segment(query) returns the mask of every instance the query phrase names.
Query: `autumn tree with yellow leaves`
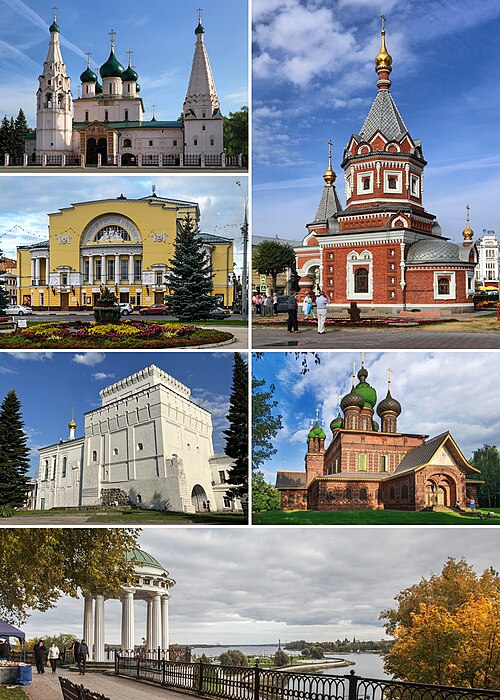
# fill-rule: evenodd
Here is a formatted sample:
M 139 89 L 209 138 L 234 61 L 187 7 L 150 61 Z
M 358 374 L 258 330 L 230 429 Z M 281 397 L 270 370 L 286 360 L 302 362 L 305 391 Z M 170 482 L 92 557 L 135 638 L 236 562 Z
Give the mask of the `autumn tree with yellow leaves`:
M 479 577 L 464 559 L 458 561 L 449 558 L 440 575 L 434 575 L 403 591 L 396 596 L 398 607 L 381 612 L 381 617 L 387 619 L 386 631 L 395 637 L 395 643 L 384 656 L 385 670 L 399 679 L 414 682 L 475 688 L 500 689 L 500 577 L 493 569 L 487 569 Z

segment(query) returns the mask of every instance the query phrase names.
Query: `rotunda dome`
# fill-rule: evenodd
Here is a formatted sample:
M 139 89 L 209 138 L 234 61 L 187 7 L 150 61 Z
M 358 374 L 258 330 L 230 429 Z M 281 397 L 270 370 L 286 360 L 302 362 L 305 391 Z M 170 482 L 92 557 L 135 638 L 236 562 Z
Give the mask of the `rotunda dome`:
M 444 262 L 461 262 L 460 258 L 458 245 L 450 241 L 442 240 L 420 240 L 410 246 L 407 257 L 407 262 L 423 264 L 427 263 Z
M 130 561 L 139 565 L 144 565 L 149 566 L 163 570 L 164 568 L 153 556 L 146 552 L 140 549 L 134 549 L 126 552 L 126 557 L 127 561 Z

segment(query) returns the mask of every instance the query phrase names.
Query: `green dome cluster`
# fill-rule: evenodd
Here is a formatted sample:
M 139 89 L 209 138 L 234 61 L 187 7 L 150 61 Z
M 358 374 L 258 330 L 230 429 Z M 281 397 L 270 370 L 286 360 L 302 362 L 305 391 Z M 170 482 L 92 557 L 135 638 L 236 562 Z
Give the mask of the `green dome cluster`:
M 313 438 L 326 439 L 326 435 L 324 431 L 319 425 L 317 422 L 311 429 L 308 435 L 308 441 Z
M 377 401 L 377 395 L 375 389 L 365 381 L 361 381 L 355 388 L 354 391 L 358 394 L 363 397 L 365 403 L 364 406 L 373 409 Z
M 120 64 L 115 55 L 113 49 L 112 49 L 109 56 L 107 61 L 101 66 L 100 70 L 100 74 L 102 78 L 121 77 L 125 70 L 121 64 Z

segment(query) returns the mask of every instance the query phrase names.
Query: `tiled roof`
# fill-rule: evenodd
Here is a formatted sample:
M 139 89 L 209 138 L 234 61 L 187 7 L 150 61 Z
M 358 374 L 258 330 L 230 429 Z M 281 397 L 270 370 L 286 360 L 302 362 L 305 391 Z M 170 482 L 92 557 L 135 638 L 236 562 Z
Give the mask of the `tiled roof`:
M 439 448 L 445 439 L 449 435 L 449 431 L 446 431 L 412 450 L 405 455 L 396 470 L 394 471 L 393 476 L 412 471 L 427 464 Z
M 39 249 L 48 248 L 49 246 L 49 240 L 48 240 L 29 245 L 22 246 L 18 246 L 18 248 L 23 249 Z
M 199 232 L 197 237 L 201 238 L 204 243 L 212 243 L 210 244 L 224 243 L 228 244 L 232 242 L 232 239 L 225 238 L 212 234 L 203 232 Z
M 408 130 L 399 112 L 390 92 L 387 90 L 379 90 L 368 115 L 360 131 L 360 135 L 362 139 L 368 141 L 378 130 L 389 140 L 400 140 Z
M 290 471 L 278 471 L 276 479 L 276 488 L 306 488 L 306 472 Z
M 320 222 L 325 222 L 333 216 L 333 214 L 341 212 L 342 208 L 335 186 L 330 186 L 326 185 L 323 189 L 322 196 L 313 223 Z

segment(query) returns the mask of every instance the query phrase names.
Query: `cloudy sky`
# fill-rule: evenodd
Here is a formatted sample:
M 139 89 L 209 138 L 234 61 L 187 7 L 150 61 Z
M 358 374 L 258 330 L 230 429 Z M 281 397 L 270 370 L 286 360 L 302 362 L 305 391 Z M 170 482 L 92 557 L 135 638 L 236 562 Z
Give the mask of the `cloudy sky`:
M 402 589 L 441 569 L 448 556 L 465 557 L 478 573 L 491 566 L 499 568 L 497 534 L 490 528 L 377 528 L 316 528 L 314 534 L 307 528 L 185 528 L 172 526 L 168 528 L 145 528 L 140 538 L 141 547 L 158 559 L 176 581 L 170 603 L 171 641 L 177 643 L 256 644 L 298 639 L 325 640 L 356 636 L 361 639 L 381 639 L 384 633 L 378 617 L 380 611 L 392 605 L 394 596 Z M 62 599 L 56 609 L 43 614 L 35 613 L 22 628 L 30 636 L 62 632 L 81 634 L 83 605 L 81 600 Z M 120 643 L 120 603 L 109 602 L 106 612 L 106 643 Z M 144 633 L 146 612 L 143 604 L 136 604 L 136 644 Z
M 221 453 L 224 449 L 225 437 L 221 432 L 228 427 L 226 417 L 228 411 L 232 380 L 233 353 L 184 352 L 78 352 L 0 352 L 0 402 L 10 389 L 15 388 L 22 405 L 22 411 L 31 450 L 32 473 L 36 473 L 39 462 L 37 449 L 68 438 L 68 425 L 74 405 L 77 426 L 76 437 L 83 436 L 84 413 L 101 406 L 99 391 L 119 380 L 153 363 L 189 387 L 193 401 L 212 413 L 214 450 Z
M 86 67 L 86 52 L 92 52 L 92 67 L 95 72 L 107 60 L 110 49 L 109 30 L 116 30 L 115 52 L 121 64 L 127 66 L 127 51 L 133 51 L 132 62 L 138 72 L 146 120 L 152 117 L 152 106 L 156 104 L 156 117 L 161 120 L 176 120 L 181 112 L 187 89 L 195 45 L 194 30 L 198 22 L 197 9 L 200 3 L 153 0 L 143 5 L 132 0 L 113 2 L 66 0 L 58 5 L 57 20 L 61 30 L 62 51 L 74 98 L 78 97 L 79 77 Z M 52 2 L 35 0 L 0 0 L 2 23 L 0 30 L 0 113 L 11 115 L 23 108 L 31 126 L 35 126 L 35 100 L 39 75 L 46 57 L 50 37 L 48 28 L 52 21 Z M 248 103 L 248 29 L 246 1 L 207 0 L 203 5 L 203 24 L 206 30 L 205 41 L 223 114 L 237 110 Z
M 387 368 L 392 368 L 391 393 L 401 404 L 403 409 L 398 421 L 398 430 L 402 432 L 427 434 L 433 437 L 449 429 L 467 458 L 485 444 L 500 446 L 500 408 L 497 397 L 491 388 L 500 382 L 500 366 L 497 353 L 481 352 L 401 352 L 365 354 L 365 366 L 369 372 L 368 381 L 377 391 L 378 401 L 385 397 L 387 390 Z M 319 353 L 321 361 L 318 366 L 309 358 L 310 373 L 300 376 L 300 363 L 295 360 L 294 353 L 286 354 L 269 352 L 264 354 L 263 359 L 253 360 L 254 376 L 276 385 L 275 398 L 279 403 L 277 411 L 282 414 L 284 427 L 275 440 L 278 451 L 263 468 L 267 480 L 274 483 L 277 469 L 303 470 L 307 435 L 317 407 L 320 412 L 320 419 L 324 419 L 328 445 L 332 436 L 329 425 L 338 412 L 338 395 L 343 396 L 350 390 L 354 360 L 360 368 L 361 353 L 342 352 Z
M 500 201 L 496 194 L 500 185 L 500 153 L 497 141 L 497 117 L 499 106 L 497 37 L 500 30 L 500 4 L 495 0 L 472 3 L 464 0 L 349 0 L 254 0 L 253 93 L 254 117 L 254 232 L 259 235 L 273 235 L 296 240 L 305 236 L 305 224 L 313 219 L 323 187 L 322 175 L 327 165 L 327 139 L 334 142 L 333 162 L 339 195 L 344 200 L 342 155 L 351 133 L 358 133 L 376 94 L 374 59 L 380 47 L 380 13 L 386 13 L 387 47 L 393 58 L 392 93 L 412 137 L 421 140 L 426 161 L 424 203 L 428 211 L 437 215 L 446 236 L 458 241 L 464 226 L 466 203 L 471 205 L 471 224 L 477 233 L 498 227 Z
M 16 246 L 36 243 L 48 239 L 48 214 L 78 202 L 114 198 L 124 194 L 127 198 L 136 199 L 150 195 L 154 183 L 157 195 L 198 202 L 201 214 L 199 230 L 235 240 L 235 261 L 240 269 L 242 262 L 242 249 L 241 227 L 244 219 L 245 197 L 248 191 L 248 177 L 187 176 L 156 176 L 152 175 L 104 176 L 87 175 L 77 176 L 60 175 L 56 176 L 6 176 L 1 178 L 0 205 L 0 246 L 6 256 L 16 258 Z

